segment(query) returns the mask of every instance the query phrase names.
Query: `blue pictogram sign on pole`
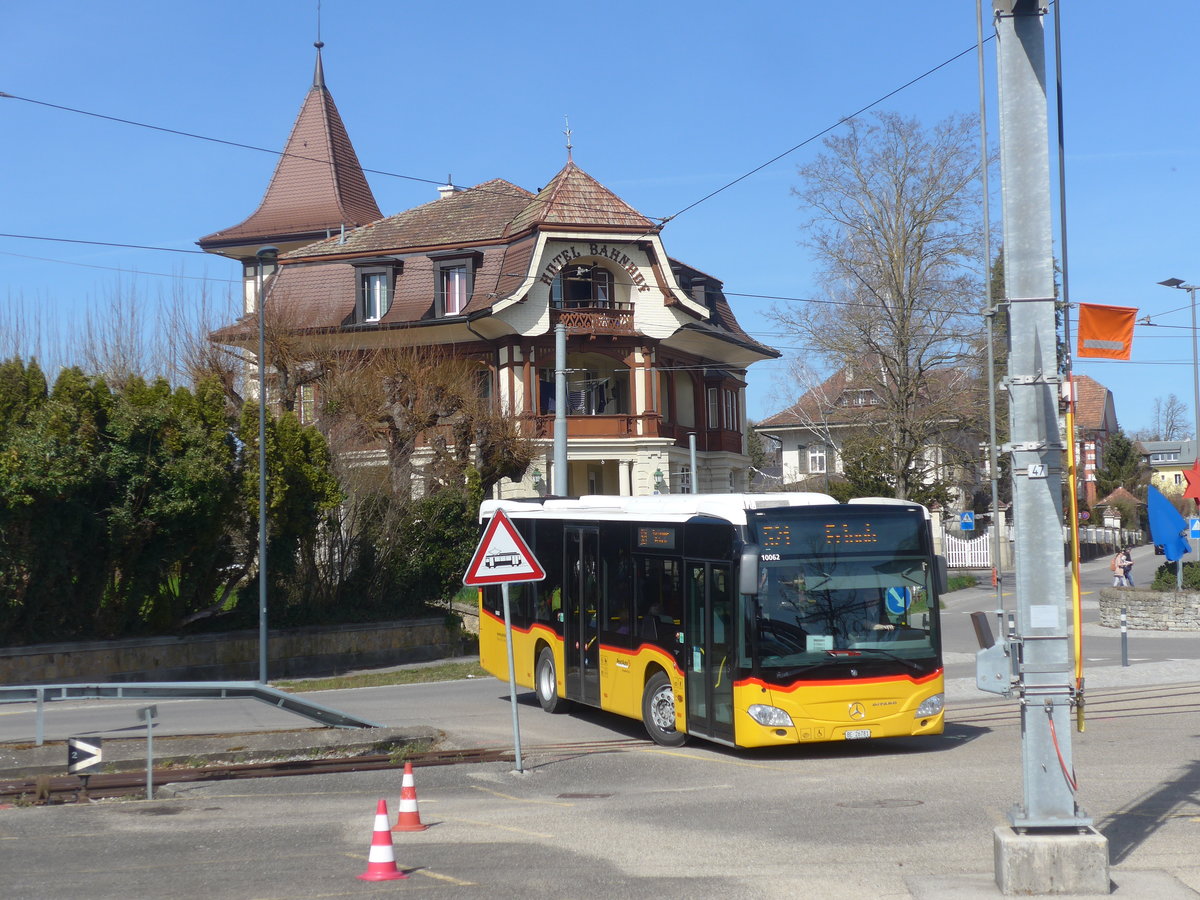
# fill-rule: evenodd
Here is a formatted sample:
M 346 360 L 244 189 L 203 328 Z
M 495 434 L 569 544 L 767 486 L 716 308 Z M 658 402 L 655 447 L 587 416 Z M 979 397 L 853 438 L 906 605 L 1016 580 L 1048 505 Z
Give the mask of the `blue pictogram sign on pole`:
M 959 514 L 959 526 L 962 531 L 971 531 L 975 530 L 975 513 L 972 511 L 964 511 Z
M 885 599 L 885 605 L 888 613 L 894 615 L 903 615 L 908 609 L 911 603 L 911 589 L 906 587 L 889 587 L 886 592 Z
M 1189 527 L 1190 537 L 1193 539 L 1200 539 L 1200 517 L 1193 517 L 1189 519 Z

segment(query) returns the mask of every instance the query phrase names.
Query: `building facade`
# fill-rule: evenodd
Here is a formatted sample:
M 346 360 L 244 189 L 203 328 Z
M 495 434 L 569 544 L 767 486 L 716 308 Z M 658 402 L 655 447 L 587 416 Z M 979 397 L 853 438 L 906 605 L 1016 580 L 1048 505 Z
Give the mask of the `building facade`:
M 554 484 L 562 494 L 641 494 L 689 490 L 694 483 L 703 492 L 745 490 L 750 476 L 746 445 L 745 392 L 748 366 L 779 354 L 742 331 L 716 278 L 668 256 L 659 225 L 630 206 L 569 160 L 544 188 L 531 192 L 499 178 L 465 189 L 447 183 L 430 202 L 388 217 L 381 216 L 325 83 L 319 45 L 314 81 L 262 203 L 244 222 L 201 239 L 201 248 L 240 261 L 245 281 L 243 318 L 213 334 L 214 340 L 252 352 L 260 285 L 267 323 L 274 316 L 313 345 L 367 353 L 393 348 L 430 348 L 479 363 L 480 393 L 536 443 L 535 459 L 521 480 L 500 482 L 500 497 L 546 494 Z M 554 420 L 566 410 L 569 467 L 564 480 L 552 472 Z M 301 408 L 320 408 L 322 385 L 317 377 L 301 387 Z M 360 465 L 385 465 L 384 450 L 365 446 L 356 452 Z M 555 327 L 566 327 L 566 359 L 556 359 Z M 557 396 L 556 374 L 561 365 L 568 375 L 565 396 Z M 419 471 L 427 447 L 418 447 L 413 457 Z

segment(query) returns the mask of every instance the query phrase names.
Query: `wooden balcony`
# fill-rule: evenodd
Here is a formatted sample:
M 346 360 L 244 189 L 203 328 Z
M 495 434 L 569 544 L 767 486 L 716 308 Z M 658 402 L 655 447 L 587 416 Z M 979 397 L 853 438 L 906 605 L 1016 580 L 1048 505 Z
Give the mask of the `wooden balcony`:
M 622 414 L 608 415 L 567 415 L 567 431 L 568 439 L 579 438 L 625 438 L 643 436 L 657 436 L 658 415 L 641 416 Z M 527 420 L 530 424 L 533 437 L 539 439 L 552 439 L 555 416 L 550 414 L 533 416 Z M 638 420 L 642 420 L 642 429 L 639 433 Z
M 585 335 L 635 335 L 633 310 L 607 307 L 576 307 L 567 309 L 552 309 L 552 324 L 565 324 L 568 334 Z

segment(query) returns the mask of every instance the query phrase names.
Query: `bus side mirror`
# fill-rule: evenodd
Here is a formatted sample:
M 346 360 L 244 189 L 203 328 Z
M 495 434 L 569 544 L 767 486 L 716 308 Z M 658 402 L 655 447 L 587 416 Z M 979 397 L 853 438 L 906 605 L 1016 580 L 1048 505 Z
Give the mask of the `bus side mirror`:
M 946 593 L 948 589 L 948 565 L 946 557 L 940 554 L 935 556 L 935 576 L 937 591 L 939 595 Z
M 738 590 L 742 595 L 757 596 L 759 589 L 760 547 L 755 544 L 747 544 L 742 548 Z

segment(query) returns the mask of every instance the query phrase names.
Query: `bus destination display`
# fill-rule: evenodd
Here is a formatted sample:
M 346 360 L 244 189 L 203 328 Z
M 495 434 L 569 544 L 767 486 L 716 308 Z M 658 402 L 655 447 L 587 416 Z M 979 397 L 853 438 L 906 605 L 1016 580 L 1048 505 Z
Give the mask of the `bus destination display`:
M 766 522 L 760 521 L 758 528 L 761 544 L 764 550 L 786 550 L 806 552 L 819 552 L 821 548 L 872 548 L 884 545 L 900 549 L 918 546 L 916 526 L 908 517 L 863 518 L 849 517 L 835 521 L 818 519 Z
M 642 548 L 650 548 L 666 550 L 676 549 L 676 529 L 664 527 L 638 527 L 637 532 L 637 547 Z

